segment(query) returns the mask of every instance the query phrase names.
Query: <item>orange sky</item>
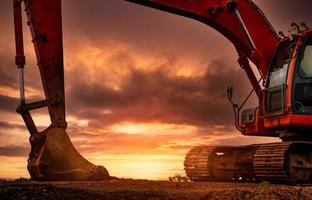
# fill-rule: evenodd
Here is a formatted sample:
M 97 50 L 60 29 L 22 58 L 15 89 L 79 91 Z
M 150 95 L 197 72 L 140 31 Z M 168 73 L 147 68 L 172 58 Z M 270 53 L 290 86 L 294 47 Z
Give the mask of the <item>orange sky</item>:
M 163 179 L 178 173 L 183 174 L 183 160 L 186 153 L 193 145 L 238 145 L 263 142 L 278 141 L 271 138 L 243 137 L 233 127 L 233 116 L 230 104 L 226 100 L 225 92 L 227 85 L 234 85 L 236 89 L 236 97 L 248 94 L 250 86 L 247 79 L 236 63 L 236 54 L 232 45 L 212 29 L 196 21 L 135 5 L 123 1 L 109 0 L 101 1 L 65 0 L 63 4 L 65 72 L 68 132 L 74 144 L 81 153 L 92 162 L 106 166 L 113 176 L 138 178 Z M 28 135 L 20 116 L 14 112 L 18 101 L 18 91 L 16 71 L 14 64 L 14 41 L 11 6 L 11 0 L 1 0 L 0 5 L 0 25 L 7 28 L 0 28 L 0 148 L 0 177 L 6 178 L 29 177 L 26 169 L 27 155 L 29 151 Z M 299 4 L 294 0 L 256 1 L 277 30 L 286 31 L 292 21 L 304 21 L 312 25 L 308 8 L 311 8 L 311 1 L 304 0 Z M 25 28 L 27 65 L 26 72 L 27 98 L 39 100 L 43 97 L 39 75 L 35 63 L 33 49 L 27 28 Z M 34 113 L 37 125 L 42 129 L 50 123 L 45 109 Z

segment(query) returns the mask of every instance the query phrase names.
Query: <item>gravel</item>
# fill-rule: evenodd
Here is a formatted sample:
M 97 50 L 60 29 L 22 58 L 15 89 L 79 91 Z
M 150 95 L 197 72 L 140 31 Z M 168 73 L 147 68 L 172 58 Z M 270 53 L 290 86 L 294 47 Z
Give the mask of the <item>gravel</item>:
M 17 180 L 11 181 L 0 180 L 0 200 L 13 199 L 38 200 L 44 199 L 48 200 L 57 199 L 87 199 L 91 200 L 95 199 L 116 200 L 114 199 L 127 200 L 135 200 L 146 199 L 150 200 L 169 199 L 174 199 L 181 200 L 185 199 L 204 200 L 213 199 L 236 200 L 240 199 L 253 200 L 266 200 L 277 199 L 294 200 L 292 199 L 307 200 L 312 199 L 312 185 L 284 185 L 270 184 L 266 182 L 260 183 L 216 183 L 212 182 L 204 183 L 175 183 L 164 181 L 134 180 L 130 179 L 124 179 L 92 182 L 88 181 L 80 182 L 37 182 L 26 179 L 21 179 Z

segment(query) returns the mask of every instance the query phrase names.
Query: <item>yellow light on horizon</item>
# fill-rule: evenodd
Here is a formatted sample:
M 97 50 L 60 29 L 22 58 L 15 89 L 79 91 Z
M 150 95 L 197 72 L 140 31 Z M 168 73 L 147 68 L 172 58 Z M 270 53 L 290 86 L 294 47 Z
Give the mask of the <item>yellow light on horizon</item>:
M 0 168 L 0 177 L 3 178 L 10 178 L 8 179 L 14 178 L 27 177 L 28 179 L 29 175 L 27 169 L 27 158 L 25 157 L 10 157 L 0 156 L 1 163 Z
M 137 155 L 133 154 L 119 155 L 108 155 L 104 156 L 99 154 L 87 157 L 94 163 L 100 164 L 106 167 L 112 176 L 116 176 L 122 178 L 148 179 L 157 180 L 168 180 L 168 177 L 173 175 L 178 174 L 184 175 L 184 171 L 183 166 L 184 156 L 170 155 L 143 155 L 141 154 Z
M 130 134 L 146 134 L 150 135 L 151 134 L 169 134 L 167 133 L 174 134 L 190 134 L 194 133 L 197 129 L 195 126 L 189 125 L 172 124 L 158 123 L 159 122 L 153 123 L 133 123 L 125 122 L 127 123 L 122 123 L 114 125 L 111 127 L 112 131 L 121 133 Z

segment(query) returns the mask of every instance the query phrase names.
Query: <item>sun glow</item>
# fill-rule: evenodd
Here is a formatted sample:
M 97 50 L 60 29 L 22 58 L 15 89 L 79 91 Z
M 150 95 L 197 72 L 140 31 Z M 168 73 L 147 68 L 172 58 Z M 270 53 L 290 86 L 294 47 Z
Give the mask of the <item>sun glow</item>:
M 29 177 L 29 175 L 26 169 L 27 169 L 27 161 L 26 163 L 27 158 L 25 157 L 10 157 L 0 156 L 1 163 L 0 170 L 1 173 L 0 174 L 1 178 L 14 178 L 25 177 Z
M 81 119 L 71 116 L 69 116 L 68 118 L 67 116 L 67 121 L 69 124 L 73 123 L 71 124 L 76 124 L 80 127 L 87 127 L 89 123 L 89 120 Z
M 195 126 L 187 125 L 172 124 L 158 123 L 123 123 L 119 124 L 113 125 L 111 129 L 115 132 L 123 133 L 128 134 L 169 134 L 167 133 L 174 134 L 189 134 L 193 133 L 197 130 Z
M 138 155 L 128 154 L 130 155 L 107 156 L 99 155 L 95 155 L 90 158 L 94 163 L 101 164 L 107 168 L 110 172 L 112 176 L 116 176 L 124 178 L 129 178 L 161 180 L 167 180 L 168 177 L 177 174 L 184 175 L 183 164 L 184 156 L 170 155 Z

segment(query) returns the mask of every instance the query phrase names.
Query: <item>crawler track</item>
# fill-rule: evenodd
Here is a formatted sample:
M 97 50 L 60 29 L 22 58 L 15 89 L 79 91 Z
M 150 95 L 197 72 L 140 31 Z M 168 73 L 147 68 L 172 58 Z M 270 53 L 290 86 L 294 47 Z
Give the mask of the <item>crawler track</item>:
M 288 181 L 287 162 L 288 158 L 287 154 L 287 150 L 289 149 L 291 143 L 272 143 L 270 144 L 263 144 L 258 147 L 255 153 L 253 161 L 254 172 L 258 180 L 277 181 Z
M 286 142 L 265 144 L 233 147 L 229 146 L 216 147 L 210 146 L 202 146 L 193 148 L 186 156 L 184 164 L 186 175 L 193 181 L 231 181 L 235 180 L 246 181 L 259 181 L 282 182 L 299 182 L 303 183 L 308 182 L 312 182 L 312 142 L 291 141 L 293 142 Z
M 216 147 L 210 146 L 200 146 L 192 149 L 187 153 L 186 158 L 184 162 L 184 168 L 190 180 L 195 181 L 207 181 L 212 180 L 211 174 L 210 171 L 208 164 L 209 164 L 209 157 Z

